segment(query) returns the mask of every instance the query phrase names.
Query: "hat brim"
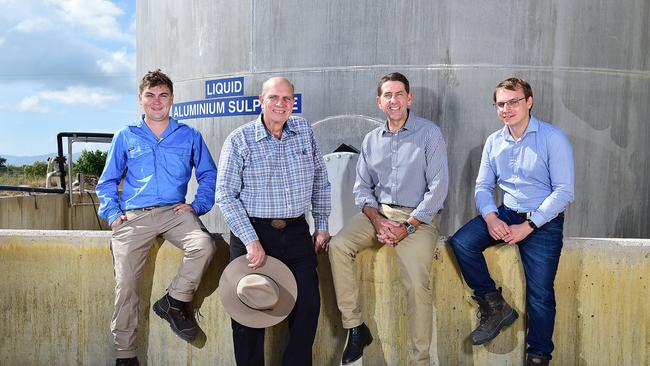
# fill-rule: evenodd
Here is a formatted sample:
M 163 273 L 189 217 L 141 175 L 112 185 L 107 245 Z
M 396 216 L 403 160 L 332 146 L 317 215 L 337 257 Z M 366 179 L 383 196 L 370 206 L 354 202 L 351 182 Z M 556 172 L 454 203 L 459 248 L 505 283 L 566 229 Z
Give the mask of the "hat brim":
M 287 266 L 276 258 L 267 255 L 263 266 L 256 269 L 248 267 L 248 260 L 242 255 L 229 263 L 222 274 L 219 283 L 219 292 L 221 301 L 225 309 L 234 320 L 243 325 L 253 328 L 264 328 L 272 326 L 280 322 L 287 317 L 294 307 L 297 296 L 297 285 L 294 276 Z M 268 276 L 276 282 L 279 288 L 279 301 L 271 310 L 256 310 L 244 304 L 237 295 L 237 285 L 241 278 L 250 274 L 260 274 Z

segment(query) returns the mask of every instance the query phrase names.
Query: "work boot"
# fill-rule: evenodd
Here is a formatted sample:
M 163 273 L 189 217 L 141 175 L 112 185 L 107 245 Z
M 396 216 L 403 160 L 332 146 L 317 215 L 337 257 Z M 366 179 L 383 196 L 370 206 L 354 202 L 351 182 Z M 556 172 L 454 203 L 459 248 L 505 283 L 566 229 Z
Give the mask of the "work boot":
M 487 294 L 482 297 L 474 295 L 473 299 L 476 300 L 479 306 L 480 321 L 478 326 L 470 335 L 474 345 L 481 345 L 491 340 L 496 337 L 501 329 L 513 323 L 518 317 L 517 313 L 504 299 L 501 294 L 501 289 Z
M 549 365 L 550 357 L 545 355 L 541 355 L 527 354 L 526 361 L 526 366 L 547 366 Z
M 192 342 L 196 337 L 198 333 L 198 326 L 194 318 L 188 310 L 190 304 L 172 298 L 167 294 L 153 304 L 153 309 L 156 314 L 169 322 L 172 330 L 182 339 L 188 342 Z
M 139 363 L 137 358 L 135 357 L 133 358 L 117 358 L 116 361 L 115 365 L 118 366 L 139 366 Z
M 342 365 L 346 365 L 355 361 L 362 357 L 363 351 L 364 348 L 372 343 L 373 338 L 367 326 L 363 322 L 362 324 L 349 330 L 348 339 L 347 344 L 342 357 Z

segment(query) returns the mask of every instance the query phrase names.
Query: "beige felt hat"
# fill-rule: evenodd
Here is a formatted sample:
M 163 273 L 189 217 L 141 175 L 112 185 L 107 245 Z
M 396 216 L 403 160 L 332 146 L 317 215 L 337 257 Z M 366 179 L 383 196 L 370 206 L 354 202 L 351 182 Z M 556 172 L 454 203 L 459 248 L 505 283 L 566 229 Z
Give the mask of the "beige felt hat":
M 286 265 L 277 259 L 267 255 L 263 266 L 256 269 L 248 268 L 248 262 L 244 254 L 228 264 L 221 276 L 219 283 L 219 291 L 222 304 L 231 317 L 239 323 L 252 328 L 264 328 L 272 326 L 280 322 L 289 315 L 295 304 L 297 296 L 297 286 L 294 276 Z

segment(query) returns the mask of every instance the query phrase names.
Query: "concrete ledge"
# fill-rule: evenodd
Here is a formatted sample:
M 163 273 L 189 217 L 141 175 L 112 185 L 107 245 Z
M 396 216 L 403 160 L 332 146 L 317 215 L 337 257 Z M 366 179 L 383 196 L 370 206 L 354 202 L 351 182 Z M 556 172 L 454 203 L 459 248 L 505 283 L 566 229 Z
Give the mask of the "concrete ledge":
M 110 232 L 86 231 L 38 231 L 0 230 L 0 271 L 4 276 L 0 290 L 0 364 L 59 365 L 109 365 L 114 363 L 109 325 L 112 312 L 114 282 L 109 244 Z M 565 243 L 556 281 L 558 312 L 554 340 L 556 347 L 553 364 L 559 365 L 650 365 L 650 240 L 569 238 Z M 175 337 L 167 325 L 150 311 L 150 307 L 162 294 L 175 273 L 182 256 L 180 251 L 168 244 L 154 244 L 142 281 L 141 313 L 138 337 L 140 362 L 144 365 L 234 365 L 230 322 L 217 297 L 219 276 L 227 263 L 227 244 L 218 236 L 218 252 L 205 277 L 195 299 L 195 305 L 200 311 L 198 321 L 206 335 L 191 345 Z M 525 317 L 521 317 L 515 324 L 486 346 L 472 347 L 466 337 L 477 323 L 468 288 L 464 287 L 450 249 L 441 241 L 436 249 L 433 278 L 435 314 L 434 341 L 432 345 L 433 365 L 521 365 L 524 357 Z M 358 257 L 357 274 L 362 285 L 365 318 L 376 340 L 364 353 L 364 365 L 406 365 L 406 305 L 392 248 L 382 248 L 362 252 Z M 319 327 L 314 349 L 314 365 L 337 365 L 347 336 L 340 324 L 327 257 L 321 255 L 319 265 L 322 303 Z M 525 311 L 523 274 L 516 247 L 489 248 L 487 255 L 491 271 L 507 297 L 522 315 Z M 286 340 L 286 323 L 267 331 L 267 365 L 281 364 L 281 352 Z

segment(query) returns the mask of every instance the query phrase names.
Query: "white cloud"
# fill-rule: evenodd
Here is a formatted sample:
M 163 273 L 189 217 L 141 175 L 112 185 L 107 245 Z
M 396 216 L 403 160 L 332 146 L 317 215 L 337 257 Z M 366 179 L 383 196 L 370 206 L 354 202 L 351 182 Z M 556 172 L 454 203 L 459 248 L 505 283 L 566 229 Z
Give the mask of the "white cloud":
M 23 112 L 27 112 L 32 111 L 44 113 L 49 112 L 49 108 L 40 105 L 40 98 L 37 96 L 31 96 L 25 98 L 21 100 L 19 104 L 18 109 Z
M 50 29 L 52 25 L 50 20 L 46 18 L 40 17 L 35 17 L 20 21 L 15 27 L 16 30 L 27 33 L 36 32 L 41 32 Z
M 98 36 L 109 39 L 124 40 L 134 42 L 134 37 L 121 31 L 117 18 L 123 15 L 124 11 L 110 1 L 106 0 L 48 0 L 48 2 L 58 7 L 61 18 L 70 25 L 84 28 L 89 31 Z
M 110 54 L 108 58 L 101 59 L 97 61 L 98 65 L 104 73 L 119 73 L 124 72 L 131 73 L 135 72 L 136 57 L 135 53 L 129 53 L 124 49 Z
M 100 107 L 104 106 L 108 103 L 118 99 L 120 97 L 101 88 L 92 88 L 81 86 L 72 86 L 60 91 L 43 91 L 31 96 L 22 99 L 19 104 L 19 110 L 25 112 L 29 111 L 42 112 L 47 112 L 51 109 L 43 103 L 48 102 L 53 102 L 68 105 L 83 105 L 87 106 Z

